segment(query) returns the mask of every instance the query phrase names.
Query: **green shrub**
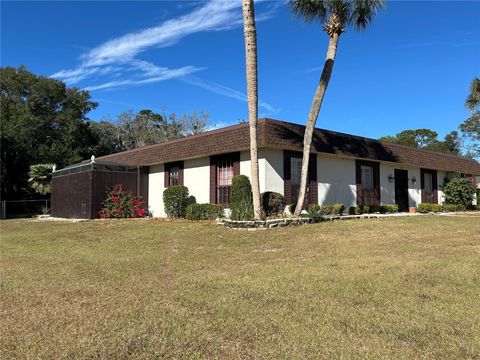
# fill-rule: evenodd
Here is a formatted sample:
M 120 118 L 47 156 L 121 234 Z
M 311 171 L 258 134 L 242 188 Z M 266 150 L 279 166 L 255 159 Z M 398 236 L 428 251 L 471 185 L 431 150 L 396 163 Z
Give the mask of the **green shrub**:
M 445 204 L 441 206 L 441 211 L 444 212 L 453 212 L 466 211 L 467 208 L 463 205 L 459 204 Z
M 290 214 L 293 215 L 295 211 L 296 205 L 297 204 L 290 204 L 289 206 L 288 204 L 288 209 Z
M 233 176 L 232 182 L 231 197 L 230 201 L 231 219 L 234 220 L 252 220 L 254 217 L 252 197 L 252 190 L 249 178 L 244 175 Z
M 191 204 L 187 206 L 186 211 L 186 218 L 190 220 L 214 220 L 218 218 L 223 217 L 224 210 L 223 210 L 222 206 L 215 204 L 210 204 L 207 203 L 203 204 Z
M 171 186 L 165 189 L 163 193 L 163 199 L 165 211 L 169 218 L 181 218 L 185 217 L 186 213 L 186 208 L 188 204 L 188 198 L 189 192 L 187 187 L 180 185 L 175 186 Z
M 419 203 L 417 207 L 418 212 L 421 213 L 427 213 L 434 212 L 432 213 L 442 212 L 442 205 L 430 203 Z
M 359 215 L 359 207 L 357 206 L 350 206 L 348 209 L 348 214 L 351 215 Z
M 359 211 L 359 213 L 362 214 L 366 214 L 370 213 L 370 206 L 368 205 L 360 205 L 359 207 L 358 205 Z
M 463 205 L 467 207 L 471 206 L 475 193 L 475 189 L 472 183 L 470 178 L 458 175 L 448 180 L 448 181 L 443 187 L 443 192 L 445 196 L 445 204 L 459 204 Z
M 380 213 L 381 211 L 381 206 L 379 205 L 371 205 L 369 208 L 369 213 Z
M 480 211 L 480 205 L 476 205 L 476 210 L 479 211 Z M 478 198 L 476 199 L 480 199 L 480 198 Z
M 342 215 L 345 209 L 344 205 L 342 204 L 326 204 L 328 205 L 323 205 L 320 210 L 320 213 L 323 215 Z
M 284 212 L 286 204 L 284 196 L 282 194 L 275 192 L 265 192 L 261 194 L 262 207 L 266 216 L 276 216 L 280 215 Z
M 398 206 L 399 205 L 393 204 L 384 204 L 380 206 L 380 213 L 396 213 L 399 211 Z
M 308 216 L 314 218 L 320 217 L 320 214 L 321 208 L 319 204 L 311 204 L 308 208 L 307 213 L 308 211 Z
M 112 218 L 136 218 L 145 217 L 147 214 L 146 206 L 143 202 L 141 197 L 132 195 L 134 194 L 130 191 L 126 191 L 122 184 L 116 184 L 111 190 L 107 191 L 107 195 L 105 200 L 102 204 L 103 206 L 98 214 L 101 219 Z

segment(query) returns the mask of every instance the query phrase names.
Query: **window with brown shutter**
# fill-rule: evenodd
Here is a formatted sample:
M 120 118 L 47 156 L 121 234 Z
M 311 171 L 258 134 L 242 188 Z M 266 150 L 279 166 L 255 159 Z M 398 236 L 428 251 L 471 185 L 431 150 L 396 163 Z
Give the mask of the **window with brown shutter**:
M 239 175 L 240 171 L 240 153 L 232 153 L 223 155 L 211 157 L 210 174 L 210 202 L 216 204 L 222 205 L 223 207 L 228 208 L 230 202 L 232 182 L 234 176 Z
M 284 196 L 287 204 L 296 204 L 298 197 L 300 186 L 301 171 L 303 159 L 303 154 L 299 152 L 290 151 L 284 150 Z M 317 169 L 317 158 L 316 154 L 310 154 L 309 164 L 308 179 L 304 204 L 305 209 L 310 204 L 314 204 L 318 203 L 318 192 Z
M 178 185 L 183 185 L 184 181 L 183 182 L 184 172 L 184 167 L 183 160 L 179 162 L 169 163 L 165 164 L 165 178 L 164 182 L 166 188 L 167 187 Z
M 380 196 L 380 164 L 376 162 L 357 160 L 356 163 L 356 174 L 357 196 L 357 205 L 380 205 L 381 201 Z

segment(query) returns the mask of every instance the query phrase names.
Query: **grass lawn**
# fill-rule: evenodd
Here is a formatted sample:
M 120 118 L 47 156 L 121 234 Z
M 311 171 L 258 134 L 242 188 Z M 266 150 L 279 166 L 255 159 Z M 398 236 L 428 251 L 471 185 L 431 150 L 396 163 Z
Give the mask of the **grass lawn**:
M 169 222 L 154 220 L 73 223 L 14 220 L 1 222 L 0 358 L 107 358 L 141 358 L 296 359 L 301 358 L 480 359 L 480 216 L 418 217 L 345 221 L 253 232 L 226 229 L 207 222 Z

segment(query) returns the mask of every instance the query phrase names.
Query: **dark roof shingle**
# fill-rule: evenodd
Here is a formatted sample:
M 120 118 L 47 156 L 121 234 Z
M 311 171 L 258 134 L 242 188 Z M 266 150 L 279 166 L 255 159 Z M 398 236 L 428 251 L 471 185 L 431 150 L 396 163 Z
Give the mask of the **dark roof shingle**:
M 312 152 L 333 154 L 343 156 L 393 162 L 440 170 L 470 174 L 480 175 L 480 164 L 474 160 L 386 142 L 322 129 L 315 129 L 312 146 Z M 248 122 L 232 126 L 207 132 L 202 134 L 100 157 L 99 159 L 106 159 L 132 165 L 140 165 L 145 166 L 175 161 L 245 150 L 249 150 L 249 135 Z M 260 119 L 258 127 L 258 148 L 274 148 L 301 151 L 303 146 L 304 126 L 272 119 Z

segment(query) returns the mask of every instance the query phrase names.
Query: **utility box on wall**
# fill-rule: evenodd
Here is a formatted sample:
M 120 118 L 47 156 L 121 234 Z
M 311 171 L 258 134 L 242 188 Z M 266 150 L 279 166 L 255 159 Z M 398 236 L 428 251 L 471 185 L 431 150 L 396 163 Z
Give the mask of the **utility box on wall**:
M 103 160 L 89 160 L 76 164 L 54 172 L 52 179 L 51 208 L 51 214 L 55 217 L 85 219 L 94 219 L 99 217 L 98 213 L 102 207 L 102 203 L 106 197 L 106 192 L 116 184 L 123 184 L 126 190 L 143 197 L 145 204 L 148 199 L 148 168 L 134 166 Z

